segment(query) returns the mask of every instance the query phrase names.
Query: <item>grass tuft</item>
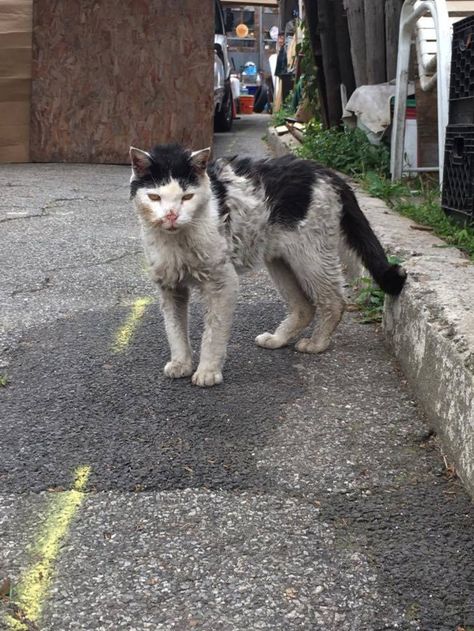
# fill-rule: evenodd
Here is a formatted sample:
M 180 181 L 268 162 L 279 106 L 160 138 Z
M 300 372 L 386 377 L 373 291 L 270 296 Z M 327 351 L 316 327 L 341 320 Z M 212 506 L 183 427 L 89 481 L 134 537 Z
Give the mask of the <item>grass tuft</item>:
M 369 323 L 379 322 L 382 320 L 384 300 L 384 294 L 383 290 L 376 286 L 371 277 L 361 277 L 355 281 L 353 287 L 356 293 L 354 301 L 355 306 L 362 314 L 361 322 L 366 324 Z
M 312 159 L 326 166 L 349 174 L 354 177 L 360 176 L 369 171 L 377 171 L 388 174 L 390 156 L 384 145 L 375 146 L 369 143 L 364 133 L 357 129 L 351 130 L 347 129 L 343 130 L 337 128 L 323 129 L 320 123 L 312 122 L 307 125 L 305 132 L 305 138 L 299 153 L 300 157 Z

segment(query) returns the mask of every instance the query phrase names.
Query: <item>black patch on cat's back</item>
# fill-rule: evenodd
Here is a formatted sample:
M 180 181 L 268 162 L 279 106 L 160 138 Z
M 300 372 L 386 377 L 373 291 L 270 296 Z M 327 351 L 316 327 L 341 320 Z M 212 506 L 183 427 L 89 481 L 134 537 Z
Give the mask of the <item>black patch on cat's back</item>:
M 235 173 L 240 176 L 250 178 L 256 185 L 263 186 L 270 209 L 269 223 L 280 224 L 289 228 L 294 228 L 306 217 L 312 198 L 313 187 L 317 178 L 317 171 L 314 163 L 289 155 L 278 158 L 254 161 L 250 158 L 231 158 L 230 163 Z
M 131 190 L 131 197 L 133 198 L 139 188 L 159 186 L 168 182 L 174 179 L 178 181 L 184 191 L 189 185 L 194 185 L 198 184 L 198 176 L 192 162 L 191 156 L 191 152 L 185 149 L 180 144 L 168 144 L 166 145 L 157 145 L 150 151 L 151 163 L 148 172 L 141 178 L 132 180 L 130 184 Z
M 208 167 L 207 172 L 210 179 L 211 187 L 213 193 L 218 203 L 218 212 L 221 217 L 228 215 L 227 198 L 227 188 L 225 184 L 219 176 L 219 169 L 216 163 L 211 163 Z

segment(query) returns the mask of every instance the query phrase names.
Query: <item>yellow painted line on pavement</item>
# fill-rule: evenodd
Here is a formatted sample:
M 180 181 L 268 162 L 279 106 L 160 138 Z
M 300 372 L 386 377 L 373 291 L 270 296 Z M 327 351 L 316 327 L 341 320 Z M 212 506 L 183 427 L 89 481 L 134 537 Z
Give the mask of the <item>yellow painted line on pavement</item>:
M 143 316 L 147 308 L 154 300 L 150 297 L 143 297 L 136 300 L 132 305 L 131 311 L 126 321 L 118 330 L 115 335 L 115 339 L 112 348 L 113 353 L 117 354 L 125 350 L 129 344 L 135 332 L 139 322 Z
M 59 554 L 61 544 L 70 527 L 73 519 L 85 498 L 85 489 L 91 470 L 90 466 L 81 466 L 76 469 L 73 488 L 69 491 L 59 492 L 55 498 L 43 528 L 38 537 L 34 549 L 34 556 L 37 561 L 24 575 L 17 586 L 12 608 L 13 614 L 7 616 L 7 623 L 10 629 L 16 631 L 26 631 L 31 628 L 31 623 L 35 623 L 39 620 L 43 604 L 52 580 L 54 569 L 54 564 Z

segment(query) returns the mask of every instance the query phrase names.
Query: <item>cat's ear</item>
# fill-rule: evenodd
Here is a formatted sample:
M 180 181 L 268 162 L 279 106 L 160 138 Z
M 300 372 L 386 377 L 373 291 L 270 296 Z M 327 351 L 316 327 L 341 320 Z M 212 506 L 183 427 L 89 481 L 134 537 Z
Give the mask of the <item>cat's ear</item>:
M 194 168 L 199 174 L 203 174 L 205 172 L 210 157 L 211 149 L 210 147 L 197 151 L 191 153 L 191 161 Z
M 152 159 L 149 153 L 134 147 L 130 147 L 130 154 L 133 176 L 140 178 L 144 177 L 149 171 L 152 163 Z

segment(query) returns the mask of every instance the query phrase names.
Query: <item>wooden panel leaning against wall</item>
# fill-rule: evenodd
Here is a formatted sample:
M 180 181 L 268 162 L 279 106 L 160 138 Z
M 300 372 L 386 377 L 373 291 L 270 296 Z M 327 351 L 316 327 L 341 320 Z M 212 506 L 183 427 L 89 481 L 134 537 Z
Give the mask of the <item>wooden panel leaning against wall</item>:
M 212 140 L 213 96 L 212 92 L 214 9 L 213 0 L 200 0 L 198 12 L 195 0 L 122 0 L 119 12 L 115 0 L 34 0 L 31 154 L 34 161 L 54 161 L 108 163 L 127 163 L 130 143 L 147 149 L 152 143 L 177 141 L 197 149 L 209 146 Z
M 0 163 L 17 162 L 28 162 L 30 158 L 29 151 L 30 103 L 31 90 L 32 28 L 32 0 L 1 0 L 0 5 Z

